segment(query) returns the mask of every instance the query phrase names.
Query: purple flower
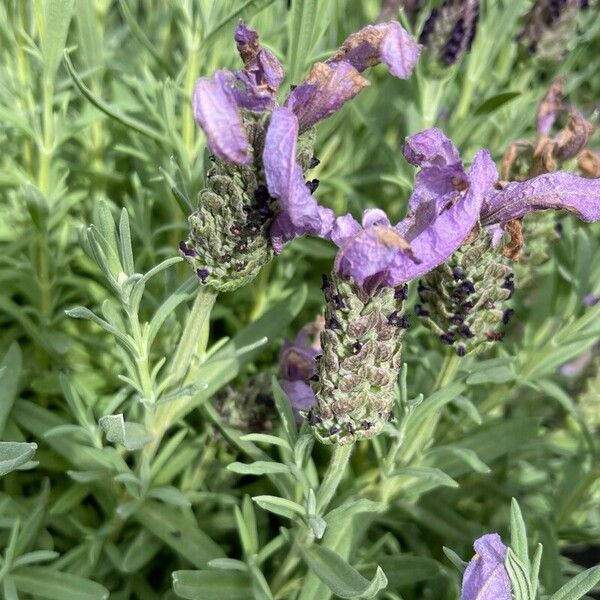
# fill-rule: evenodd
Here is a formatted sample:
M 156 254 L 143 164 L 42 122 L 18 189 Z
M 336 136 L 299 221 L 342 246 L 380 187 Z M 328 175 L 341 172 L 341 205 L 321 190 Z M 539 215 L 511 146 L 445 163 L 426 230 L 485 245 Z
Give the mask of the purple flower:
M 496 169 L 488 151 L 479 151 L 469 172 L 464 171 L 457 151 L 440 130 L 434 129 L 409 137 L 405 149 L 405 155 L 409 161 L 421 167 L 410 202 L 410 215 L 395 226 L 391 225 L 386 215 L 380 210 L 365 210 L 361 226 L 348 215 L 337 219 L 331 233 L 331 239 L 340 247 L 334 269 L 343 276 L 351 278 L 368 290 L 381 285 L 395 287 L 428 272 L 446 260 L 466 239 L 477 224 L 485 194 L 497 179 Z
M 293 343 L 286 341 L 279 356 L 282 378 L 279 383 L 288 396 L 297 420 L 301 420 L 299 411 L 306 411 L 311 407 L 315 400 L 309 381 L 316 373 L 316 357 L 321 354 L 320 339 L 320 332 L 323 328 L 325 322 L 321 318 L 303 328 L 296 337 Z
M 420 47 L 396 21 L 365 28 L 351 35 L 333 57 L 324 63 L 316 63 L 305 80 L 291 91 L 284 104 L 285 108 L 276 108 L 276 95 L 284 75 L 282 66 L 273 54 L 260 46 L 257 32 L 243 23 L 236 28 L 235 41 L 245 68 L 234 73 L 226 70 L 217 71 L 213 77 L 199 79 L 194 92 L 193 103 L 195 119 L 206 134 L 209 147 L 215 156 L 221 160 L 242 165 L 256 163 L 257 171 L 261 171 L 260 160 L 264 163 L 269 193 L 280 201 L 281 211 L 274 221 L 271 234 L 274 248 L 279 253 L 284 242 L 304 233 L 327 236 L 333 224 L 333 212 L 318 206 L 302 181 L 302 167 L 297 163 L 295 149 L 298 135 L 338 110 L 370 83 L 359 74 L 368 67 L 381 63 L 386 64 L 392 74 L 403 79 L 409 77 L 419 56 Z M 246 122 L 252 121 L 251 113 L 272 111 L 261 158 L 256 156 L 246 128 Z
M 504 564 L 507 548 L 497 533 L 493 533 L 482 536 L 474 542 L 475 555 L 468 564 L 464 573 L 460 600 L 511 600 L 511 583 Z
M 270 194 L 278 200 L 282 210 L 276 217 L 271 228 L 271 241 L 276 252 L 280 252 L 285 242 L 305 233 L 326 237 L 332 226 L 334 219 L 333 211 L 318 205 L 305 183 L 301 167 L 296 160 L 296 143 L 298 135 L 298 119 L 288 108 L 280 107 L 272 112 L 270 125 L 267 131 L 263 161 L 267 184 Z
M 547 209 L 566 210 L 574 213 L 583 220 L 588 222 L 600 220 L 600 180 L 584 178 L 570 173 L 560 172 L 548 173 L 520 182 L 512 182 L 499 189 L 495 186 L 497 180 L 490 165 L 483 170 L 487 174 L 479 179 L 479 190 L 484 196 L 479 219 L 481 225 L 488 227 L 495 241 L 499 241 L 508 222 L 518 219 L 533 211 Z M 467 175 L 463 168 L 458 151 L 452 142 L 438 129 L 433 128 L 417 134 L 408 138 L 404 150 L 405 157 L 410 162 L 421 167 L 421 171 L 417 174 L 414 191 L 410 200 L 410 207 L 416 220 L 431 223 L 439 212 L 448 202 L 448 195 L 469 185 L 473 178 L 472 174 Z M 481 150 L 472 164 L 471 172 L 477 168 L 477 162 L 481 160 Z M 416 257 L 418 252 L 411 241 Z M 487 161 L 491 160 L 486 151 Z

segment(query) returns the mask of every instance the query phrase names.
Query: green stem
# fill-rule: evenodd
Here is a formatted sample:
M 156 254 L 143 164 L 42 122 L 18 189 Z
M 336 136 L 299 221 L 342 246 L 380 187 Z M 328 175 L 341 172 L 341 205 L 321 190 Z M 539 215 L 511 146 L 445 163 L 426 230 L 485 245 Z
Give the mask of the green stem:
M 461 358 L 456 353 L 448 353 L 445 358 L 442 367 L 438 375 L 432 391 L 436 391 L 450 384 L 454 379 L 460 365 Z
M 345 471 L 353 449 L 353 444 L 348 445 L 335 445 L 332 456 L 326 473 L 317 493 L 317 513 L 322 514 L 325 510 L 333 498 Z
M 206 321 L 209 319 L 211 311 L 218 294 L 209 288 L 199 288 L 198 293 L 188 317 L 185 327 L 174 355 L 171 363 L 172 367 L 171 384 L 173 387 L 184 383 L 187 374 L 193 357 L 197 349 L 201 333 Z
M 455 124 L 463 120 L 466 116 L 469 110 L 475 88 L 475 82 L 472 78 L 467 76 L 463 87 L 462 92 L 453 120 Z

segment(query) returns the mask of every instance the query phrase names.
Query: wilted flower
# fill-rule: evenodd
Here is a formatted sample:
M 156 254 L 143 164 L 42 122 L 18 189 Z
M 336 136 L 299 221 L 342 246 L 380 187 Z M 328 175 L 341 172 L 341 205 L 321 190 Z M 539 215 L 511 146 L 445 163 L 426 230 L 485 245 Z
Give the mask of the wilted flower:
M 589 149 L 584 149 L 577 158 L 579 170 L 584 177 L 591 178 L 600 178 L 600 153 Z
M 218 71 L 210 78 L 199 78 L 194 92 L 193 105 L 195 119 L 204 131 L 215 160 L 208 177 L 208 189 L 201 193 L 198 209 L 190 217 L 190 236 L 181 248 L 182 255 L 191 263 L 200 280 L 220 291 L 235 289 L 251 280 L 275 252 L 280 252 L 285 242 L 305 233 L 327 237 L 334 221 L 334 213 L 329 209 L 319 206 L 312 194 L 318 184 L 317 180 L 305 181 L 304 172 L 316 164 L 313 154 L 313 125 L 337 111 L 369 83 L 360 73 L 369 67 L 381 63 L 386 64 L 393 75 L 402 78 L 409 77 L 419 56 L 420 47 L 396 21 L 366 27 L 351 35 L 328 61 L 315 64 L 305 80 L 288 94 L 283 106 L 276 106 L 276 96 L 284 75 L 282 66 L 270 51 L 260 46 L 257 32 L 241 22 L 235 32 L 235 40 L 245 68 L 234 73 L 224 69 Z
M 562 172 L 549 173 L 520 182 L 512 182 L 502 185 L 496 184 L 496 173 L 493 165 L 487 170 L 479 213 L 468 236 L 462 232 L 458 246 L 463 246 L 448 261 L 421 279 L 419 290 L 423 303 L 416 306 L 417 313 L 444 343 L 455 347 L 460 356 L 478 347 L 502 339 L 504 326 L 513 312 L 501 303 L 511 296 L 515 285 L 509 261 L 517 260 L 524 241 L 520 221 L 528 213 L 545 209 L 568 210 L 587 222 L 600 220 L 600 180 L 593 180 Z M 421 167 L 417 177 L 411 203 L 416 200 L 415 214 L 429 206 L 447 207 L 451 204 L 443 195 L 454 186 L 460 186 L 473 177 L 464 171 L 457 150 L 449 139 L 438 129 L 431 129 L 408 138 L 404 151 L 408 161 Z M 471 172 L 477 167 L 475 160 Z
M 466 567 L 463 577 L 460 600 L 512 600 L 511 583 L 504 561 L 506 557 L 507 549 L 497 532 L 479 537 L 474 543 L 476 553 Z
M 301 420 L 300 411 L 307 411 L 313 404 L 315 400 L 309 381 L 315 376 L 317 363 L 316 358 L 321 354 L 320 339 L 320 333 L 324 327 L 324 321 L 322 317 L 302 328 L 293 342 L 286 341 L 281 351 L 279 359 L 281 372 L 280 385 L 287 394 L 297 419 Z
M 458 61 L 470 48 L 475 37 L 479 15 L 479 0 L 445 0 L 440 6 L 433 8 L 423 28 L 419 40 L 427 49 L 429 54 L 444 66 L 451 65 Z

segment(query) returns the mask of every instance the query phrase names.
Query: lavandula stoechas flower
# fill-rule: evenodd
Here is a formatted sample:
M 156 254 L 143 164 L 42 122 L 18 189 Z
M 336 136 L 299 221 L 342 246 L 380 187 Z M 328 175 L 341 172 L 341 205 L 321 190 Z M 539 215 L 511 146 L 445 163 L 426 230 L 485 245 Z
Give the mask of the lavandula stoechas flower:
M 581 7 L 581 0 L 536 0 L 526 17 L 524 26 L 518 36 L 518 40 L 523 44 L 529 53 L 547 61 L 555 62 L 564 58 L 569 41 L 573 39 L 576 27 L 577 12 Z
M 458 248 L 477 222 L 485 190 L 494 183 L 495 169 L 489 153 L 482 151 L 475 158 L 472 168 L 464 178 L 451 182 L 447 189 L 428 189 L 426 181 L 411 204 L 412 214 L 393 227 L 383 211 L 376 209 L 365 210 L 361 225 L 349 215 L 337 218 L 330 237 L 339 247 L 331 278 L 324 278 L 323 287 L 326 300 L 325 329 L 321 335 L 322 356 L 317 362 L 317 376 L 313 386 L 316 400 L 307 417 L 317 437 L 323 442 L 347 444 L 376 435 L 388 420 L 394 403 L 396 378 L 401 364 L 401 340 L 408 323 L 403 311 L 407 282 L 426 273 L 443 262 Z
M 475 37 L 479 15 L 479 0 L 445 0 L 440 6 L 433 8 L 422 30 L 419 40 L 427 49 L 427 54 L 440 64 L 444 66 L 455 65 L 470 48 Z
M 555 171 L 564 162 L 581 156 L 593 130 L 591 125 L 577 109 L 569 110 L 564 99 L 566 77 L 561 77 L 552 82 L 538 106 L 536 118 L 537 137 L 534 142 L 525 139 L 519 140 L 509 145 L 502 159 L 501 172 L 501 180 L 505 181 L 529 179 L 538 175 Z M 528 243 L 523 255 L 523 260 L 514 267 L 521 285 L 527 285 L 533 279 L 535 268 L 549 260 L 548 248 L 560 235 L 560 224 L 555 213 L 547 212 L 534 218 L 524 218 L 523 231 L 527 237 Z M 568 114 L 568 122 L 563 128 L 555 132 L 555 123 Z M 584 175 L 586 169 L 580 168 Z
M 257 32 L 241 22 L 236 29 L 235 40 L 244 65 L 243 69 L 234 73 L 224 69 L 217 71 L 213 77 L 199 79 L 194 93 L 193 106 L 195 119 L 207 136 L 208 145 L 214 156 L 214 163 L 208 175 L 208 187 L 200 195 L 198 208 L 190 218 L 190 237 L 181 246 L 181 253 L 192 265 L 201 282 L 221 291 L 234 289 L 254 278 L 260 268 L 282 249 L 284 243 L 300 235 L 311 234 L 327 238 L 335 217 L 330 209 L 319 206 L 312 194 L 318 182 L 306 182 L 304 173 L 313 163 L 313 126 L 338 110 L 369 83 L 361 74 L 368 67 L 384 62 L 394 76 L 408 78 L 418 58 L 420 47 L 396 21 L 367 27 L 351 35 L 330 60 L 315 64 L 304 81 L 290 92 L 282 106 L 277 105 L 276 96 L 284 75 L 282 66 L 270 51 L 260 46 Z
M 279 357 L 281 375 L 280 384 L 288 397 L 297 421 L 302 421 L 300 411 L 308 411 L 314 402 L 314 396 L 309 382 L 316 374 L 316 358 L 321 354 L 320 339 L 320 333 L 324 327 L 324 321 L 322 317 L 318 317 L 314 322 L 303 327 L 296 337 L 293 342 L 285 341 Z
M 466 567 L 463 577 L 460 600 L 512 600 L 510 577 L 504 563 L 506 557 L 507 549 L 498 534 L 492 533 L 479 538 L 473 543 L 476 553 Z
M 422 302 L 416 306 L 416 311 L 425 325 L 437 334 L 442 342 L 454 347 L 460 356 L 502 339 L 504 327 L 512 315 L 512 310 L 505 306 L 504 301 L 510 298 L 515 286 L 514 276 L 511 271 L 511 263 L 518 258 L 523 242 L 521 219 L 530 212 L 547 209 L 566 210 L 589 222 L 600 220 L 600 180 L 587 179 L 565 172 L 548 173 L 523 181 L 497 185 L 495 167 L 492 167 L 478 217 L 470 235 L 463 238 L 464 243 L 447 261 L 421 279 L 418 290 Z M 416 178 L 413 198 L 422 203 L 421 197 L 443 199 L 443 192 L 453 186 L 460 187 L 467 178 L 457 150 L 449 139 L 438 129 L 431 129 L 407 138 L 404 153 L 409 162 L 422 168 Z

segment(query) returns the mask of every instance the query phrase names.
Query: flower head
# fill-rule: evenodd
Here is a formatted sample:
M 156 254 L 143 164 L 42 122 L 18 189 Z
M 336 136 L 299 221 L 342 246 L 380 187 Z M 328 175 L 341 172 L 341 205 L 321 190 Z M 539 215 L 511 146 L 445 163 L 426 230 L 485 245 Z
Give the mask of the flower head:
M 258 172 L 264 172 L 269 193 L 279 201 L 280 209 L 273 223 L 271 235 L 274 249 L 279 253 L 284 242 L 304 233 L 327 236 L 333 224 L 333 212 L 318 206 L 304 182 L 303 167 L 296 154 L 297 139 L 316 123 L 330 116 L 370 83 L 359 73 L 380 62 L 386 64 L 393 75 L 402 78 L 409 77 L 419 56 L 420 47 L 398 23 L 394 21 L 367 27 L 351 35 L 329 60 L 315 64 L 304 81 L 290 92 L 282 107 L 277 107 L 276 96 L 284 76 L 283 68 L 272 52 L 260 46 L 258 32 L 241 22 L 235 30 L 235 40 L 244 68 L 234 73 L 226 70 L 217 71 L 211 78 L 200 78 L 196 84 L 193 101 L 195 119 L 206 135 L 211 152 L 220 160 L 239 165 L 254 165 Z M 249 135 L 249 124 L 257 122 L 257 115 L 272 110 L 266 135 Z
M 464 170 L 456 149 L 440 130 L 432 129 L 408 138 L 404 151 L 408 161 L 421 167 L 410 202 L 410 215 L 393 227 L 385 214 L 379 210 L 365 210 L 361 226 L 350 215 L 338 218 L 332 229 L 331 238 L 340 247 L 335 264 L 336 272 L 345 277 L 349 277 L 365 288 L 373 288 L 381 285 L 395 287 L 428 272 L 446 260 L 467 238 L 477 223 L 485 194 L 493 185 L 497 176 L 495 166 L 488 151 L 479 151 L 469 172 Z
M 468 564 L 464 573 L 460 600 L 512 600 L 510 579 L 504 563 L 507 549 L 498 534 L 493 533 L 482 536 L 474 542 L 475 555 Z

